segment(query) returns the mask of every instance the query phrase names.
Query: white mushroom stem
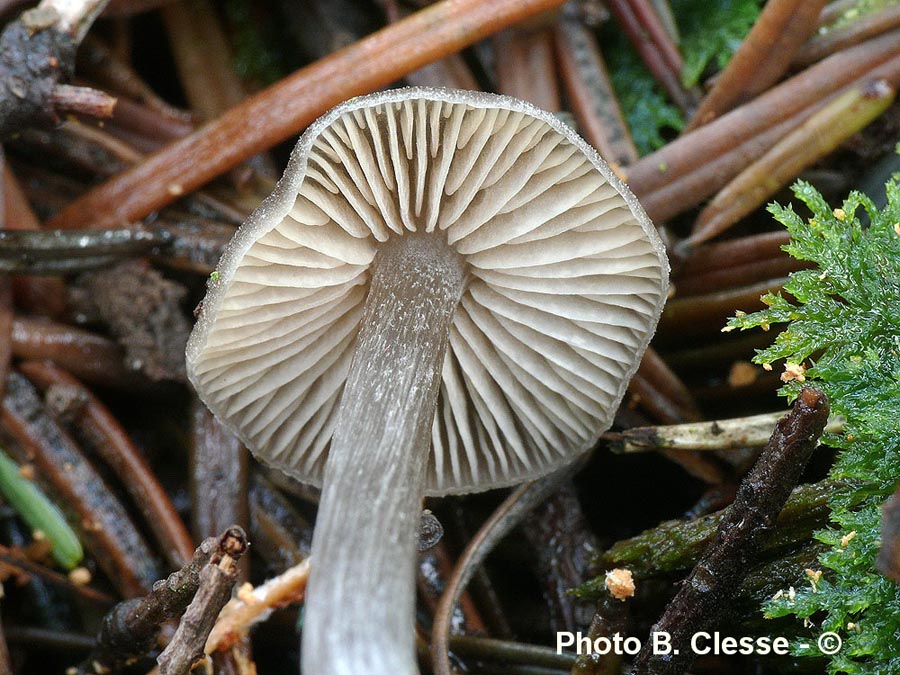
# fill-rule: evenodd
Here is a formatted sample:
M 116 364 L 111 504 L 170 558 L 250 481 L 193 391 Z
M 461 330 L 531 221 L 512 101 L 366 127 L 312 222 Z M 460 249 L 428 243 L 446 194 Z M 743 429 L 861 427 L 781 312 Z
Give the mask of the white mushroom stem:
M 465 284 L 465 267 L 459 255 L 447 245 L 440 233 L 395 235 L 377 254 L 356 348 L 342 398 L 324 476 L 324 486 L 312 545 L 311 570 L 304 620 L 302 651 L 303 672 L 312 675 L 408 675 L 417 673 L 414 642 L 415 586 L 415 550 L 435 411 L 452 318 Z

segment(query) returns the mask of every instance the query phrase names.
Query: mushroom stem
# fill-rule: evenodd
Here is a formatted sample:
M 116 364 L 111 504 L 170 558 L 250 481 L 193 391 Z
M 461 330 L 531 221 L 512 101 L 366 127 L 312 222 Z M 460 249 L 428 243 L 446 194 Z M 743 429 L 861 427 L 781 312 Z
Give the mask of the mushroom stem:
M 311 570 L 304 620 L 302 657 L 303 673 L 339 675 L 407 675 L 417 673 L 414 644 L 415 554 L 417 533 L 431 443 L 431 433 L 451 323 L 465 284 L 465 268 L 461 258 L 438 233 L 396 235 L 382 247 L 376 258 L 355 351 L 337 415 L 312 545 Z

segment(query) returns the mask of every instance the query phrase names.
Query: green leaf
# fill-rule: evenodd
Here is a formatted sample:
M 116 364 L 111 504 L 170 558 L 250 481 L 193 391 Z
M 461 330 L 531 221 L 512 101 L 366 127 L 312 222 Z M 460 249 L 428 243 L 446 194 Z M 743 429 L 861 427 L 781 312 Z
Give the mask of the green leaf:
M 31 529 L 41 531 L 52 545 L 52 555 L 55 561 L 66 570 L 70 570 L 77 566 L 83 558 L 83 549 L 77 536 L 68 524 L 60 511 L 33 482 L 22 476 L 16 463 L 0 449 L 0 492 L 28 525 Z

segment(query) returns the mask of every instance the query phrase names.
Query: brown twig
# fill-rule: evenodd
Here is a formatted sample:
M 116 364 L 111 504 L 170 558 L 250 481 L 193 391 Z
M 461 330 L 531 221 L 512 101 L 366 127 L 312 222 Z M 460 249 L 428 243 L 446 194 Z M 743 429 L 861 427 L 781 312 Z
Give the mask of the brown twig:
M 758 19 L 724 70 L 717 76 L 714 86 L 701 102 L 686 131 L 707 123 L 769 88 L 788 70 L 793 56 L 807 38 L 815 32 L 818 17 L 827 0 L 772 0 L 766 3 Z
M 39 480 L 49 487 L 48 493 L 55 496 L 78 520 L 73 524 L 94 551 L 98 563 L 118 590 L 125 596 L 138 595 L 146 591 L 157 577 L 157 561 L 125 509 L 71 438 L 48 416 L 33 386 L 18 373 L 10 373 L 3 403 L 2 426 L 17 442 L 37 469 Z
M 736 175 L 750 163 L 756 160 L 792 130 L 796 129 L 820 107 L 821 103 L 812 105 L 784 119 L 771 119 L 772 125 L 763 129 L 757 134 L 721 151 L 721 153 L 697 158 L 699 164 L 683 174 L 659 185 L 648 192 L 642 192 L 641 181 L 630 181 L 630 185 L 636 192 L 649 216 L 656 222 L 665 221 L 697 205 L 723 187 Z
M 90 332 L 52 321 L 22 317 L 16 317 L 13 324 L 12 343 L 14 357 L 35 360 L 50 359 L 81 380 L 104 386 L 123 389 L 145 388 L 148 383 L 135 372 L 125 367 L 123 350 L 110 340 Z
M 114 602 L 113 597 L 101 591 L 85 585 L 75 584 L 67 577 L 56 571 L 34 562 L 14 548 L 10 548 L 0 545 L 0 561 L 6 567 L 20 572 L 31 577 L 42 580 L 56 587 L 90 602 L 102 606 L 111 606 Z
M 712 272 L 734 265 L 759 263 L 779 255 L 785 255 L 783 248 L 790 240 L 790 234 L 784 230 L 777 230 L 731 239 L 722 242 L 712 243 L 693 249 L 679 270 L 677 279 L 693 277 Z
M 403 78 L 407 83 L 414 86 L 427 86 L 446 87 L 478 91 L 480 87 L 477 80 L 461 54 L 453 53 L 409 73 Z M 394 23 L 408 16 L 411 12 L 400 5 L 399 0 L 378 0 L 384 11 L 389 23 Z
M 89 87 L 58 84 L 52 90 L 50 96 L 50 104 L 58 115 L 66 113 L 72 113 L 86 115 L 91 117 L 103 119 L 112 117 L 117 102 L 116 98 L 102 91 Z
M 200 573 L 217 554 L 221 557 L 224 540 L 230 541 L 230 530 L 219 536 L 206 539 L 195 550 L 190 562 L 161 582 L 155 583 L 151 592 L 145 596 L 119 603 L 105 617 L 94 648 L 89 656 L 77 668 L 78 675 L 98 675 L 116 670 L 147 653 L 156 642 L 162 623 L 181 614 L 193 599 L 200 584 Z
M 157 659 L 160 675 L 187 675 L 194 664 L 205 657 L 204 647 L 208 637 L 222 609 L 230 599 L 233 587 L 238 578 L 238 563 L 248 546 L 246 535 L 241 528 L 234 526 L 219 538 L 218 549 L 199 573 L 199 586 L 190 604 L 185 611 L 173 638 Z
M 714 623 L 727 607 L 747 572 L 749 564 L 770 531 L 815 448 L 826 423 L 830 406 L 826 396 L 819 390 L 808 387 L 802 390 L 792 411 L 778 423 L 769 442 L 754 467 L 741 484 L 733 504 L 724 514 L 712 542 L 660 619 L 652 628 L 653 632 L 670 634 L 673 651 L 669 654 L 655 653 L 650 640 L 645 644 L 630 671 L 632 675 L 681 675 L 694 659 L 689 645 L 693 634 Z
M 192 110 L 204 120 L 213 119 L 243 99 L 247 93 L 232 66 L 232 55 L 225 35 L 219 23 L 212 4 L 206 0 L 195 0 L 191 2 L 172 3 L 162 8 L 161 14 L 165 24 L 180 82 Z
M 676 298 L 667 303 L 660 321 L 660 331 L 682 340 L 706 333 L 714 333 L 721 330 L 736 308 L 750 312 L 763 307 L 759 297 L 768 292 L 776 292 L 782 288 L 787 279 L 779 278 L 765 281 L 747 286 L 683 298 Z
M 88 389 L 74 377 L 50 362 L 26 361 L 20 365 L 20 370 L 46 394 L 53 388 L 66 388 L 66 396 L 78 398 L 80 405 L 72 420 L 77 432 L 112 469 L 125 486 L 165 554 L 168 561 L 176 566 L 183 566 L 190 560 L 193 548 L 192 539 L 165 490 L 144 457 L 107 407 Z
M 750 285 L 769 279 L 786 277 L 790 273 L 811 266 L 780 252 L 770 258 L 739 264 L 726 264 L 721 268 L 690 276 L 680 276 L 675 283 L 676 296 L 681 298 Z M 726 259 L 719 259 L 724 263 Z
M 207 182 L 248 158 L 298 132 L 327 109 L 343 100 L 379 88 L 429 62 L 445 56 L 522 19 L 560 4 L 563 0 L 498 0 L 489 4 L 478 0 L 444 0 L 306 67 L 238 105 L 184 139 L 174 142 L 142 163 L 108 181 L 73 203 L 53 219 L 50 227 L 114 226 L 140 218 Z
M 701 413 L 688 388 L 659 355 L 653 347 L 647 349 L 639 367 L 637 373 L 658 391 L 659 395 L 671 400 L 671 407 L 676 411 L 675 416 L 681 421 L 693 421 L 702 419 Z

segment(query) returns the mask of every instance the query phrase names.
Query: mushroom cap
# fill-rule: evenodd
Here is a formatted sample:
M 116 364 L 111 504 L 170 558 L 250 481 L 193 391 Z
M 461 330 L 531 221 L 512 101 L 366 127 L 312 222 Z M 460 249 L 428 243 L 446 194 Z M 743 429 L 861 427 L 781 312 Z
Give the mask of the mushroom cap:
M 281 181 L 234 236 L 214 274 L 187 349 L 188 374 L 204 403 L 263 461 L 304 482 L 320 485 L 370 278 L 369 266 L 381 241 L 420 230 L 445 238 L 467 261 L 467 285 L 453 319 L 433 429 L 426 492 L 435 495 L 473 491 L 517 483 L 560 468 L 591 447 L 607 429 L 656 326 L 667 293 L 668 266 L 663 245 L 639 203 L 597 152 L 554 116 L 515 98 L 467 91 L 407 87 L 352 99 L 319 118 L 300 138 Z

